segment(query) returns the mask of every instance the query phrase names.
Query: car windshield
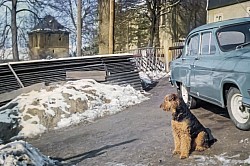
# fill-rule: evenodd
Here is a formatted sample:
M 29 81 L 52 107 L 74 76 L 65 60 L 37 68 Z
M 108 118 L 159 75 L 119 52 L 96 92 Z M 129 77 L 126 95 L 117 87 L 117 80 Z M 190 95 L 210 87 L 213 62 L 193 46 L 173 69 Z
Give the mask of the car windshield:
M 230 26 L 222 28 L 217 31 L 217 38 L 219 42 L 220 47 L 222 51 L 229 51 L 240 47 L 236 47 L 239 46 L 243 47 L 247 45 L 243 43 L 249 43 L 250 41 L 250 23 L 246 23 L 244 24 Z

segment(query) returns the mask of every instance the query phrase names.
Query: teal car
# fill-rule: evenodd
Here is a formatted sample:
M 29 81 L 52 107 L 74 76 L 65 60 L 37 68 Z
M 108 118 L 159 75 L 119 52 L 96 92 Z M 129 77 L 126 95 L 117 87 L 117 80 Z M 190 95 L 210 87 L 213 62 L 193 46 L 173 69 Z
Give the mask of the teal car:
M 236 126 L 238 128 L 242 130 L 250 130 L 250 17 L 246 18 L 241 18 L 212 23 L 201 26 L 191 31 L 186 39 L 182 54 L 179 58 L 171 62 L 170 67 L 170 81 L 175 86 L 182 96 L 185 102 L 192 108 L 196 107 L 197 100 L 202 100 L 219 106 L 223 108 L 227 108 L 230 117 Z

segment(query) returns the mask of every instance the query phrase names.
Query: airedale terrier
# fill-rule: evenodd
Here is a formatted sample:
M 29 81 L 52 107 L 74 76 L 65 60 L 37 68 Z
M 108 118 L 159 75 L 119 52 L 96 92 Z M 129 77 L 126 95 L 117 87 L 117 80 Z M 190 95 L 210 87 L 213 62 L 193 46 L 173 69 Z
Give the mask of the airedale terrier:
M 175 148 L 173 152 L 173 154 L 180 154 L 180 158 L 183 159 L 188 157 L 191 151 L 191 150 L 202 151 L 203 151 L 208 148 L 217 140 L 210 136 L 210 134 L 207 130 L 198 120 L 191 112 L 189 108 L 185 103 L 181 97 L 180 97 L 176 94 L 170 94 L 165 97 L 164 102 L 159 106 L 165 111 L 171 111 L 172 113 L 172 119 L 171 123 L 172 125 L 173 133 Z M 210 139 L 208 138 L 211 137 Z

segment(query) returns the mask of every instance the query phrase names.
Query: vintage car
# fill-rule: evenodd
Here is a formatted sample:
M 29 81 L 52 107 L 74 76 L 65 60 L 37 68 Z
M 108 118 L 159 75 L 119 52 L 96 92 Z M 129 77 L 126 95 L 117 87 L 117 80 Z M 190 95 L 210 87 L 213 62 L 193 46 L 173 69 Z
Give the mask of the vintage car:
M 227 108 L 230 117 L 236 126 L 238 128 L 242 130 L 250 130 L 250 17 L 246 18 L 242 18 L 227 20 L 219 22 L 207 24 L 199 27 L 191 31 L 187 37 L 185 43 L 181 56 L 170 63 L 170 80 L 172 84 L 176 86 L 186 103 L 190 105 L 191 108 L 196 106 L 197 100 L 202 100 L 219 106 L 223 108 Z

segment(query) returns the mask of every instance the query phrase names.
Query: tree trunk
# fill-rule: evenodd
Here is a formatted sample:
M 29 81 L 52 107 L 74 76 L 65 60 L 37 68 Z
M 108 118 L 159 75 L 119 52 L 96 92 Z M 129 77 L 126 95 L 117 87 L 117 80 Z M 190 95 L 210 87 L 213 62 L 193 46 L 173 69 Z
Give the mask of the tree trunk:
M 16 16 L 17 4 L 17 0 L 12 0 L 12 4 L 11 17 L 11 24 L 12 40 L 12 48 L 13 58 L 15 61 L 19 61 L 18 49 L 17 36 L 17 29 Z
M 77 55 L 78 57 L 82 55 L 81 51 L 82 45 L 82 22 L 81 20 L 82 16 L 81 12 L 82 8 L 82 2 L 83 1 L 79 0 L 77 2 Z
M 155 35 L 155 31 L 156 17 L 152 12 L 151 14 L 153 15 L 151 16 L 152 20 L 150 25 L 150 29 L 149 38 L 148 47 L 153 47 L 153 44 Z
M 114 52 L 114 20 L 115 2 L 114 0 L 110 0 L 110 13 L 109 28 L 109 54 L 113 54 Z
M 98 4 L 99 20 L 99 54 L 108 54 L 109 52 L 109 5 L 109 0 L 98 0 Z
M 155 23 L 155 36 L 154 45 L 155 47 L 159 47 L 160 45 L 159 33 L 160 19 L 161 11 L 160 13 L 161 9 L 161 6 L 160 8 L 161 4 L 160 1 L 156 1 L 156 7 L 155 16 L 156 14 L 155 20 L 156 18 Z

